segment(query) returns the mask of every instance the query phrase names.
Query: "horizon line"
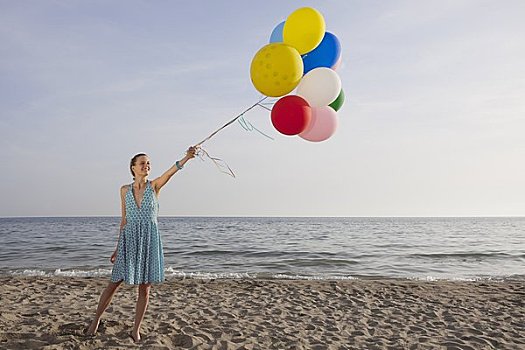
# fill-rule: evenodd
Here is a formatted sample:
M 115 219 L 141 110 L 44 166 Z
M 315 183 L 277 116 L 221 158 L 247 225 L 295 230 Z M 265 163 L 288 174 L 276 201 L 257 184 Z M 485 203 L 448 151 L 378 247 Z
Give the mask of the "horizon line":
M 305 216 L 297 215 L 286 216 L 266 215 L 260 215 L 256 216 L 248 215 L 159 215 L 158 218 L 525 218 L 525 215 L 462 215 L 454 216 L 448 215 L 426 216 L 392 215 L 394 216 L 355 216 L 333 215 L 334 216 L 326 215 L 319 216 L 303 215 Z M 0 219 L 19 218 L 119 218 L 122 216 L 108 215 L 63 215 L 53 216 L 35 215 L 33 216 L 0 216 Z

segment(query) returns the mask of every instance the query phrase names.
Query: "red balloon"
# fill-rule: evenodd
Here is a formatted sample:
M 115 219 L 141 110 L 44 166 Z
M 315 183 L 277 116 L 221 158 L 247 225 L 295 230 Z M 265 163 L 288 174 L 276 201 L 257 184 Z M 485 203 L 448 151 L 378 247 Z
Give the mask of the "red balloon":
M 310 122 L 312 113 L 311 108 L 307 101 L 301 97 L 294 95 L 289 95 L 281 98 L 276 102 L 271 112 L 271 118 L 273 126 L 281 133 L 285 135 L 297 135 L 306 129 Z

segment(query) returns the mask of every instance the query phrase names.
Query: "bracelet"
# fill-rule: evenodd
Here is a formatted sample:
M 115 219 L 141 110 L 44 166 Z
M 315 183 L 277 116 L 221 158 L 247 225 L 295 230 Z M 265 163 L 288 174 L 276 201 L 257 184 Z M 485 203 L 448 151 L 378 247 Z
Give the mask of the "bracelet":
M 181 165 L 179 161 L 176 161 L 175 166 L 176 164 L 177 169 L 179 170 L 183 169 L 183 165 Z

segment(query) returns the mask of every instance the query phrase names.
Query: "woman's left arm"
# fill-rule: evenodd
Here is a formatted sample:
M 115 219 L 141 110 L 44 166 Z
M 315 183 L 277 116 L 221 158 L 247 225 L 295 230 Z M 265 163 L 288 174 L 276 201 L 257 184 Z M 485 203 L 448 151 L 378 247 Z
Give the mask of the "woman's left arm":
M 158 194 L 163 186 L 167 183 L 176 172 L 182 169 L 185 164 L 191 159 L 195 157 L 196 151 L 196 147 L 188 147 L 185 157 L 178 161 L 176 163 L 160 176 L 152 181 L 151 183 L 156 193 Z

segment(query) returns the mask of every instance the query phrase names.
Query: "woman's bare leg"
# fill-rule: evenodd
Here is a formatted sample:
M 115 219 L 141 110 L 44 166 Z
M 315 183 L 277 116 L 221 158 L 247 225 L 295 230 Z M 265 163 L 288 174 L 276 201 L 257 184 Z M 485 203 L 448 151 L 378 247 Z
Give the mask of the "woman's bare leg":
M 94 335 L 97 331 L 101 317 L 102 315 L 109 305 L 111 301 L 113 296 L 120 285 L 123 282 L 121 281 L 117 282 L 110 282 L 103 292 L 100 297 L 98 306 L 96 312 L 96 314 L 93 320 L 86 333 L 89 335 Z
M 136 310 L 135 321 L 133 329 L 131 334 L 133 338 L 136 342 L 140 341 L 141 337 L 140 336 L 140 329 L 144 316 L 146 310 L 148 305 L 150 288 L 151 288 L 151 284 L 140 284 L 139 287 L 138 297 L 136 305 Z

